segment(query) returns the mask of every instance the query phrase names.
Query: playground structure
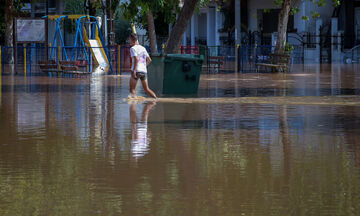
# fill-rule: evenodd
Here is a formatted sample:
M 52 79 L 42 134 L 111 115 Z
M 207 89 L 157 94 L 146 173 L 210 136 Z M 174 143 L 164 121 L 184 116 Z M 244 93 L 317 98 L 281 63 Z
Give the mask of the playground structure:
M 105 73 L 110 70 L 113 74 L 113 70 L 109 56 L 108 47 L 104 47 L 104 42 L 99 23 L 96 17 L 85 15 L 49 15 L 42 17 L 50 20 L 54 20 L 56 23 L 56 28 L 53 39 L 52 44 L 49 44 L 50 54 L 49 59 L 38 62 L 39 66 L 42 71 L 50 74 L 54 73 L 75 74 L 82 74 Z M 65 45 L 61 28 L 61 22 L 66 19 L 76 20 L 76 32 L 73 46 L 70 47 Z

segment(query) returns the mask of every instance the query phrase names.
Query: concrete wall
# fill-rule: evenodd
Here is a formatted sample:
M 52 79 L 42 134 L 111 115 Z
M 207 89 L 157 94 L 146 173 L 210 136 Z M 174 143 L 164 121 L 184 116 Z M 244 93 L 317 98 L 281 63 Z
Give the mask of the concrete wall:
M 214 46 L 216 45 L 215 40 L 216 23 L 215 22 L 215 7 L 210 7 L 212 8 L 208 8 L 207 17 L 207 45 L 210 46 Z
M 316 19 L 311 18 L 311 11 L 316 11 L 320 13 L 320 19 L 322 19 L 324 25 L 330 24 L 331 20 L 331 17 L 334 9 L 332 6 L 331 0 L 325 0 L 325 6 L 321 7 L 316 6 L 312 3 L 308 1 L 305 2 L 306 6 L 306 10 L 305 15 L 309 16 L 310 20 L 306 22 L 305 23 L 305 29 L 309 32 L 313 33 L 316 31 L 314 27 L 315 27 Z

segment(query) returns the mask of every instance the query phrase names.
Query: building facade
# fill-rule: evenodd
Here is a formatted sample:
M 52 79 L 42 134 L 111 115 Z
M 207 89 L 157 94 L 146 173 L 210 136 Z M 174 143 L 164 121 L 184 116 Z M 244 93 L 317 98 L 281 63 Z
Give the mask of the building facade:
M 194 14 L 184 36 L 182 45 L 197 45 L 201 44 L 209 46 L 234 46 L 237 44 L 249 44 L 274 45 L 276 37 L 280 7 L 274 4 L 273 0 L 229 0 L 220 5 L 217 1 L 213 1 L 205 8 L 201 8 L 199 12 Z M 337 52 L 342 52 L 355 46 L 360 44 L 360 0 L 344 0 L 339 7 L 334 8 L 331 0 L 325 0 L 325 6 L 319 6 L 308 0 L 299 0 L 294 4 L 299 10 L 299 12 L 289 17 L 288 30 L 288 41 L 291 45 L 304 46 L 304 58 L 315 59 L 319 61 L 326 56 L 326 58 L 342 58 Z M 314 11 L 320 15 L 318 18 L 313 18 Z M 306 17 L 310 18 L 308 20 L 304 19 Z M 330 49 L 335 49 L 332 53 Z

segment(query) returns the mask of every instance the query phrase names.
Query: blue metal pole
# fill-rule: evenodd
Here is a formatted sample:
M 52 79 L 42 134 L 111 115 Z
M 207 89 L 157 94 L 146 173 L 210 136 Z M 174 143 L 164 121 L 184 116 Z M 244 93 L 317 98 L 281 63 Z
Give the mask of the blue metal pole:
M 77 44 L 78 37 L 80 29 L 80 22 L 79 20 L 75 21 L 77 22 L 77 26 L 75 38 L 73 47 L 72 56 L 71 60 L 74 60 L 75 51 Z
M 60 23 L 61 19 L 67 18 L 67 16 L 62 16 L 58 18 L 57 21 L 58 23 L 57 24 L 59 28 L 59 33 L 62 47 L 63 51 L 62 52 L 64 53 L 66 61 L 67 60 L 68 60 L 67 54 L 65 48 L 64 39 L 63 41 L 62 33 L 60 29 Z
M 92 23 L 91 27 L 92 29 L 91 30 L 92 32 L 91 37 L 92 35 L 91 39 L 95 39 L 96 35 L 95 37 L 95 27 L 96 29 L 95 23 Z
M 51 46 L 51 53 L 50 58 L 51 60 L 54 52 L 54 49 L 56 45 L 56 41 L 58 28 L 58 22 L 56 25 L 56 30 L 54 36 L 52 47 L 53 46 L 52 48 Z
M 31 68 L 32 60 L 33 50 L 33 46 L 30 46 L 30 52 L 29 61 L 28 68 L 29 74 L 31 77 Z
M 62 37 L 61 30 L 59 33 L 62 46 L 63 52 L 65 56 L 66 60 L 68 60 L 68 59 L 65 48 L 64 42 Z
M 81 33 L 78 35 L 80 35 L 81 43 L 82 43 L 86 58 L 88 61 L 89 64 L 90 62 L 90 61 L 89 57 L 87 53 L 87 50 L 86 50 L 84 41 Z M 83 31 L 81 28 L 80 31 Z M 79 21 L 80 23 L 80 18 Z

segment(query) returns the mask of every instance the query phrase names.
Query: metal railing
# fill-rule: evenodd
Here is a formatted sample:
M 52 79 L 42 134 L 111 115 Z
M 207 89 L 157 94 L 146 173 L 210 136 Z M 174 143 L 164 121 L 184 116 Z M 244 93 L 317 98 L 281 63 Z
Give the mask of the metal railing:
M 93 55 L 89 47 L 75 47 L 67 46 L 61 47 L 45 46 L 42 44 L 25 44 L 22 46 L 12 47 L 0 46 L 0 64 L 1 72 L 4 72 L 4 66 L 10 64 L 15 64 L 17 73 L 32 74 L 41 74 L 40 64 L 38 63 L 54 59 L 57 64 L 61 61 L 73 61 L 78 62 L 78 66 L 82 66 L 86 65 L 87 66 L 86 70 L 90 71 L 95 66 L 95 62 L 91 55 Z M 119 74 L 130 70 L 131 63 L 130 60 L 130 46 L 127 45 L 106 46 L 108 53 L 107 57 L 109 62 L 112 67 L 112 73 Z M 96 47 L 100 49 L 105 47 Z M 85 70 L 84 66 L 81 70 Z
M 183 46 L 179 47 L 179 53 L 188 54 L 204 55 L 203 71 L 220 73 L 237 72 L 249 72 L 256 71 L 256 64 L 260 62 L 266 62 L 270 53 L 273 53 L 274 47 L 270 45 L 242 45 L 233 46 Z M 13 63 L 9 57 L 15 52 L 16 69 L 18 73 L 23 71 L 26 74 L 41 73 L 39 61 L 55 60 L 58 65 L 60 61 L 76 61 L 79 67 L 90 72 L 95 63 L 92 57 L 92 53 L 89 47 L 73 47 L 69 46 L 61 47 L 52 47 L 39 44 L 26 44 L 26 45 L 14 47 L 8 47 L 4 46 L 0 47 L 0 66 L 1 72 L 4 72 L 4 65 Z M 131 66 L 130 45 L 116 45 L 107 47 L 109 60 L 113 68 L 112 73 L 117 74 L 130 71 Z M 291 63 L 296 64 L 304 62 L 304 52 L 305 46 L 303 44 L 294 46 L 289 52 L 291 56 Z M 357 50 L 352 52 L 349 58 L 358 60 L 358 54 L 360 49 L 355 49 Z M 218 63 L 214 62 L 214 59 L 220 62 Z

